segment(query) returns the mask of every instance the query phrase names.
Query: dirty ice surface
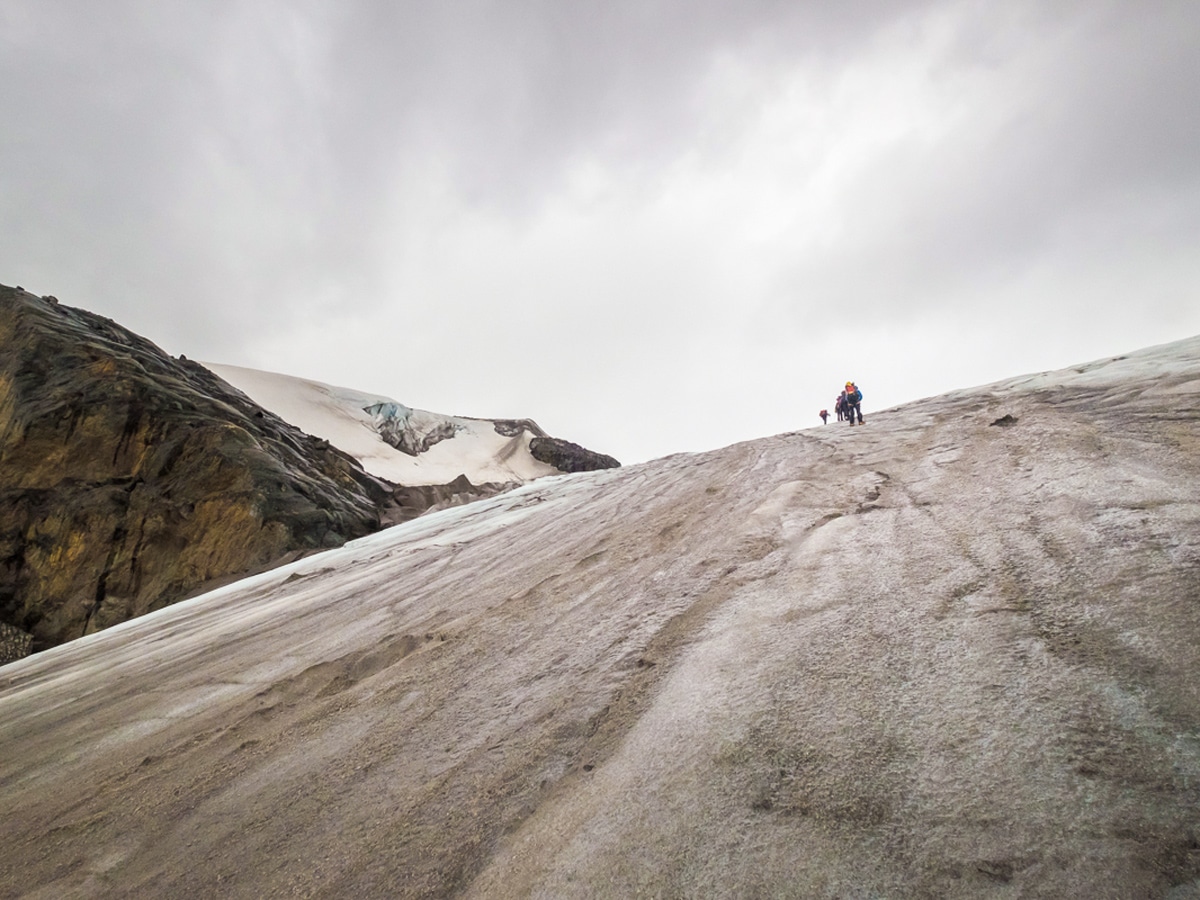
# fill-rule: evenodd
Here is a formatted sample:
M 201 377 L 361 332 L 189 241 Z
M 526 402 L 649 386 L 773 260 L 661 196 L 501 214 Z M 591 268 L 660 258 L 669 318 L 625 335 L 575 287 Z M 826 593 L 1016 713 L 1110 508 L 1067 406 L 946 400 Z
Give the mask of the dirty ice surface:
M 527 431 L 508 437 L 497 432 L 491 420 L 449 416 L 409 408 L 390 398 L 285 375 L 234 366 L 203 363 L 209 369 L 268 410 L 307 433 L 326 440 L 358 460 L 367 472 L 392 482 L 411 486 L 446 484 L 464 473 L 473 484 L 525 482 L 559 471 L 533 458 L 528 449 L 533 435 Z M 415 443 L 437 432 L 453 435 L 413 455 L 386 442 L 379 433 L 386 417 Z
M 0 668 L 0 896 L 779 897 L 1200 897 L 1200 338 L 1115 359 L 1001 382 L 867 415 L 863 428 L 835 424 L 613 470 L 542 479 L 506 494 L 428 516 Z

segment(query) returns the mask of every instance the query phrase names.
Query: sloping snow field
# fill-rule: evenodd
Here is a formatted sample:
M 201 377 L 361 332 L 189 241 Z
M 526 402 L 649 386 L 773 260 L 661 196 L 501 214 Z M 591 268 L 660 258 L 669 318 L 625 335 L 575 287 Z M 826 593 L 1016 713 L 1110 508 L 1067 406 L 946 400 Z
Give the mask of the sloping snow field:
M 657 897 L 1200 897 L 1200 338 L 1055 373 L 1030 376 L 868 414 L 865 427 L 831 425 L 614 470 L 543 479 L 498 497 L 439 512 L 0 669 L 0 896 Z
M 449 416 L 409 408 L 390 398 L 285 375 L 233 366 L 206 363 L 202 364 L 264 408 L 307 433 L 319 437 L 357 459 L 368 473 L 392 482 L 410 486 L 446 484 L 464 473 L 473 484 L 526 482 L 559 472 L 554 467 L 534 459 L 529 450 L 532 433 L 505 436 L 497 432 L 491 420 Z M 383 441 L 378 430 L 378 417 L 367 411 L 374 406 L 397 411 L 410 431 L 421 436 L 442 428 L 453 431 L 454 437 L 436 443 L 417 455 L 408 454 Z

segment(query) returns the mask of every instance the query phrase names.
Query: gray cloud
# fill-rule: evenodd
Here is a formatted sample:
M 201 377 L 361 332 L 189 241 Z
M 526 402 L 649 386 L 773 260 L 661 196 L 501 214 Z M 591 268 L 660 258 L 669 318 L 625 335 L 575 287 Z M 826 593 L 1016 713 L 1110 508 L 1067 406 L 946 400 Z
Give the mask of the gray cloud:
M 0 8 L 0 277 L 112 316 L 179 353 L 321 377 L 453 412 L 532 415 L 562 422 L 563 433 L 630 456 L 712 445 L 786 426 L 799 394 L 817 406 L 850 369 L 877 379 L 876 402 L 902 400 L 1028 366 L 1062 364 L 1200 330 L 1195 247 L 1200 237 L 1199 11 L 1189 2 L 993 5 L 964 2 L 519 2 L 11 2 Z M 844 309 L 854 309 L 856 342 L 846 342 Z M 913 353 L 940 354 L 945 365 L 913 364 Z

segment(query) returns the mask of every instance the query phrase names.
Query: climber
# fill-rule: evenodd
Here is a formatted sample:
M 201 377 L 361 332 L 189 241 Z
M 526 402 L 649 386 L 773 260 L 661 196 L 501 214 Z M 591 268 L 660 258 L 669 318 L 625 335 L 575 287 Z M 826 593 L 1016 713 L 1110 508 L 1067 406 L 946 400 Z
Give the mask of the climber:
M 826 409 L 822 409 L 819 413 L 819 415 L 822 420 L 823 424 L 827 424 L 828 412 Z
M 847 417 L 851 425 L 855 425 L 855 414 L 857 413 L 858 422 L 861 426 L 864 422 L 861 409 L 862 393 L 853 382 L 847 382 L 845 388 L 843 395 L 846 399 L 846 405 Z

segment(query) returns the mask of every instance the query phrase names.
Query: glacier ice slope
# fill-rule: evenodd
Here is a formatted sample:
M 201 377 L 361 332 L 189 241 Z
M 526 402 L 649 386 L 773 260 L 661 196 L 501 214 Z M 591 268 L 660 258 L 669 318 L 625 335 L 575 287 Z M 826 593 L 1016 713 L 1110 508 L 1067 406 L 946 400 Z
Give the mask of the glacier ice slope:
M 410 408 L 390 398 L 285 375 L 234 366 L 203 363 L 210 370 L 254 401 L 307 433 L 323 439 L 357 459 L 368 473 L 400 485 L 444 485 L 465 474 L 473 484 L 526 482 L 560 472 L 556 468 L 533 457 L 529 446 L 535 434 L 529 429 L 506 435 L 497 431 L 494 420 L 451 416 Z M 416 452 L 407 454 L 381 438 L 381 428 L 390 427 L 402 435 Z
M 863 429 L 832 425 L 614 470 L 540 480 L 504 495 L 427 516 L 0 669 L 0 896 L 927 897 L 1198 897 L 1200 889 L 1200 338 L 1119 358 L 950 394 L 871 415 Z

